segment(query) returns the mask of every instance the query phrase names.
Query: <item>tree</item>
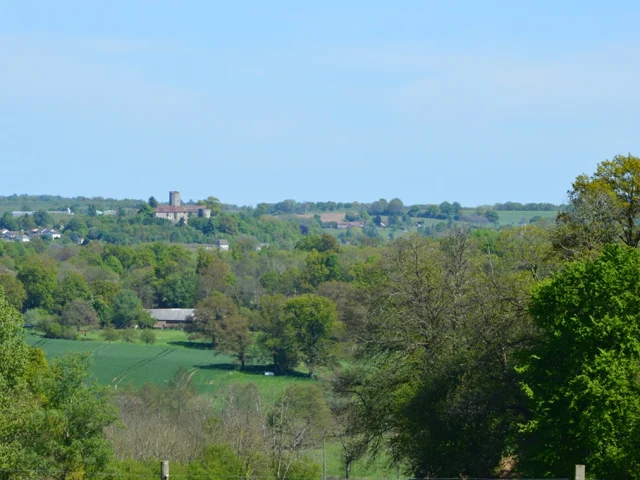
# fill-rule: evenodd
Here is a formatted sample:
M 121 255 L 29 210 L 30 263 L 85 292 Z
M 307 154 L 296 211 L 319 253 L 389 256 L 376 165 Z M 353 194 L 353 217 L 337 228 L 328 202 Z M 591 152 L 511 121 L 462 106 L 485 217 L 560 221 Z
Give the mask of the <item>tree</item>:
M 575 214 L 585 210 L 593 212 L 591 218 L 599 219 L 595 225 L 603 225 L 605 233 L 610 230 L 610 223 L 607 219 L 613 220 L 616 227 L 616 234 L 627 246 L 637 247 L 640 241 L 640 227 L 637 222 L 640 218 L 640 159 L 629 154 L 628 156 L 617 155 L 611 160 L 605 160 L 598 165 L 596 171 L 592 176 L 582 175 L 577 177 L 568 193 L 570 204 L 573 208 L 564 220 L 573 223 L 579 223 L 589 220 Z
M 135 324 L 138 320 L 142 318 L 145 311 L 140 300 L 135 293 L 129 290 L 121 290 L 114 296 L 110 311 L 110 319 L 112 324 L 117 328 L 128 328 Z
M 25 214 L 18 218 L 17 221 L 19 228 L 23 230 L 30 230 L 36 227 L 35 221 L 33 220 L 33 216 L 29 214 Z
M 439 205 L 439 212 L 446 217 L 449 218 L 453 217 L 455 213 L 453 206 L 449 202 L 445 201 Z
M 218 254 L 214 254 L 203 251 L 199 251 L 196 272 L 198 275 L 196 294 L 196 299 L 200 300 L 209 296 L 216 291 L 224 293 L 236 282 L 235 278 L 228 263 L 223 260 Z
M 550 245 L 532 252 L 526 234 L 514 235 L 498 254 L 487 254 L 486 244 L 463 230 L 454 230 L 437 242 L 421 236 L 405 235 L 391 243 L 377 260 L 361 273 L 356 297 L 365 311 L 356 315 L 354 333 L 355 349 L 350 365 L 337 375 L 333 387 L 341 399 L 341 417 L 349 422 L 348 433 L 360 449 L 362 440 L 372 454 L 384 450 L 415 477 L 493 477 L 500 460 L 514 451 L 514 441 L 524 416 L 522 393 L 515 374 L 516 353 L 535 338 L 535 331 L 525 311 L 528 290 L 535 281 L 534 271 L 542 278 L 548 270 L 544 259 Z
M 90 326 L 94 326 L 98 325 L 99 321 L 98 315 L 90 302 L 77 298 L 64 305 L 61 316 L 61 324 L 68 326 L 75 326 L 79 330 L 83 327 Z
M 217 341 L 217 351 L 234 354 L 241 365 L 241 369 L 244 369 L 248 358 L 249 347 L 254 343 L 249 331 L 249 324 L 248 320 L 244 315 L 236 314 L 223 318 L 217 322 L 216 343 Z
M 232 236 L 239 234 L 238 224 L 235 218 L 228 214 L 221 214 L 218 218 L 218 230 L 222 233 Z
M 280 293 L 276 295 L 263 295 L 260 300 L 260 323 L 258 327 L 262 334 L 260 337 L 260 344 L 271 354 L 276 372 L 283 372 L 297 366 L 299 358 L 294 329 L 284 312 L 284 306 L 286 302 L 286 297 Z
M 371 215 L 381 215 L 385 214 L 388 208 L 388 203 L 386 199 L 382 198 L 377 201 L 373 202 L 367 212 Z
M 62 280 L 59 293 L 57 296 L 61 306 L 63 306 L 75 299 L 88 300 L 91 298 L 91 291 L 84 277 L 80 273 L 74 272 L 67 272 Z
M 284 310 L 294 330 L 299 350 L 309 369 L 309 376 L 313 379 L 316 366 L 329 364 L 331 360 L 331 348 L 335 342 L 335 338 L 339 326 L 336 307 L 330 299 L 311 294 L 307 294 L 291 299 L 285 303 Z
M 200 301 L 196 306 L 193 321 L 189 327 L 189 331 L 202 338 L 210 339 L 211 346 L 214 350 L 218 345 L 220 332 L 223 325 L 229 317 L 238 315 L 238 309 L 233 300 L 218 292 L 214 292 L 214 294 Z
M 26 297 L 26 292 L 21 282 L 13 274 L 0 274 L 0 287 L 4 289 L 6 300 L 15 308 L 20 311 L 22 310 Z
M 158 202 L 153 195 L 152 197 L 149 197 L 148 202 L 147 202 L 149 207 L 154 209 L 158 207 L 159 203 Z
M 97 216 L 97 208 L 95 204 L 89 204 L 87 208 L 87 214 L 88 216 L 93 217 Z
M 321 253 L 314 250 L 308 253 L 305 262 L 305 268 L 301 276 L 301 286 L 307 291 L 312 291 L 323 282 L 340 280 L 342 276 L 340 266 L 338 262 L 338 254 L 332 251 Z
M 208 196 L 207 199 L 196 202 L 201 205 L 204 205 L 207 209 L 211 210 L 211 216 L 215 216 L 219 215 L 222 211 L 222 204 L 218 198 L 212 196 Z
M 494 210 L 487 210 L 484 215 L 485 217 L 489 222 L 497 225 L 499 221 L 499 214 Z
M 389 202 L 386 213 L 390 215 L 402 215 L 404 212 L 404 205 L 402 201 L 398 198 L 394 198 Z
M 188 272 L 179 272 L 173 273 L 164 278 L 155 282 L 155 288 L 156 302 L 160 307 L 167 308 L 186 308 L 193 305 L 196 292 L 196 287 L 197 279 L 194 271 Z
M 37 210 L 33 215 L 33 219 L 36 225 L 40 227 L 45 227 L 53 224 L 53 220 L 50 214 L 43 210 Z
M 311 235 L 304 238 L 296 245 L 296 249 L 311 252 L 315 250 L 320 253 L 338 253 L 340 249 L 338 242 L 335 236 L 328 234 L 323 234 L 321 235 Z
M 538 475 L 568 476 L 573 465 L 586 463 L 594 476 L 627 479 L 640 479 L 640 455 L 638 451 L 638 436 L 640 429 L 640 252 L 610 244 L 598 259 L 573 263 L 555 277 L 539 286 L 533 296 L 530 311 L 543 336 L 538 345 L 530 349 L 519 369 L 533 415 L 526 425 L 521 457 L 523 471 Z
M 51 258 L 34 256 L 30 256 L 22 260 L 18 267 L 17 279 L 23 284 L 27 294 L 27 298 L 23 308 L 43 308 L 52 312 L 55 304 L 55 294 L 57 287 L 57 263 Z
M 1 228 L 5 228 L 11 231 L 15 231 L 19 228 L 18 224 L 15 219 L 11 213 L 12 212 L 5 212 L 0 219 L 0 226 Z
M 330 422 L 330 413 L 322 392 L 314 385 L 291 384 L 286 388 L 269 413 L 267 425 L 271 441 L 270 450 L 272 452 L 275 477 L 278 479 L 299 478 L 292 470 L 302 451 L 320 444 L 323 433 L 328 427 Z M 317 475 L 311 475 L 310 478 L 317 478 Z

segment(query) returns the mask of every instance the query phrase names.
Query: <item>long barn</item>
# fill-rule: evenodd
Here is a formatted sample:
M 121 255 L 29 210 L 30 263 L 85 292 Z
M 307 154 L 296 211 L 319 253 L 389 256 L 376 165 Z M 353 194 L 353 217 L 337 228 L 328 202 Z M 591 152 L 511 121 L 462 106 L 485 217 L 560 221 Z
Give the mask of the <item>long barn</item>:
M 148 313 L 157 321 L 152 328 L 164 329 L 165 328 L 182 328 L 193 320 L 194 309 L 182 309 L 174 308 L 172 309 L 147 309 Z

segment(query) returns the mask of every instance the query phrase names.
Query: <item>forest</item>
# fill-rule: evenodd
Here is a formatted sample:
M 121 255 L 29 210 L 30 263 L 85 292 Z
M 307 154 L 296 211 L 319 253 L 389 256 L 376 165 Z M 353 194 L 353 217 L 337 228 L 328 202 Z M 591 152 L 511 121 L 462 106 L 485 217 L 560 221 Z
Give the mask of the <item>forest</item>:
M 228 206 L 209 196 L 213 216 L 175 223 L 154 216 L 155 197 L 147 201 L 27 196 L 0 197 L 0 227 L 13 232 L 48 227 L 62 232 L 59 239 L 43 236 L 26 242 L 0 241 L 0 479 L 158 478 L 158 461 L 171 460 L 173 478 L 318 479 L 324 470 L 315 453 L 328 444 L 339 461 L 340 477 L 351 477 L 357 465 L 385 464 L 386 477 L 439 478 L 569 478 L 576 464 L 585 464 L 593 478 L 640 479 L 640 222 L 640 159 L 629 154 L 602 161 L 594 173 L 578 175 L 568 191 L 567 205 L 506 203 L 470 208 L 453 203 L 405 206 L 400 199 L 356 203 L 286 201 L 249 207 Z M 91 375 L 98 356 L 72 349 L 65 355 L 49 355 L 33 344 L 48 338 L 70 346 L 81 345 L 88 337 L 107 346 L 114 342 L 155 344 L 159 335 L 149 308 L 193 308 L 193 316 L 184 328 L 184 344 L 229 357 L 235 371 L 247 378 L 204 393 L 193 384 L 193 371 L 175 368 L 167 382 L 108 386 Z M 342 211 L 347 221 L 363 220 L 364 226 L 338 230 L 322 219 L 321 213 Z M 276 389 L 251 379 L 265 370 L 284 380 Z M 514 224 L 499 224 L 506 212 L 529 212 Z M 211 247 L 221 238 L 229 240 L 229 251 Z M 15 217 L 10 204 L 35 213 Z

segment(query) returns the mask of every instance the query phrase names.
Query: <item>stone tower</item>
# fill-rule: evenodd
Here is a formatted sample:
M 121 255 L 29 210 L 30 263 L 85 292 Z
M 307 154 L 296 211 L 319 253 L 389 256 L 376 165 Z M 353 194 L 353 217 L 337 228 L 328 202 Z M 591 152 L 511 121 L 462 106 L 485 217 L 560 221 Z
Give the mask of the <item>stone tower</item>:
M 169 194 L 169 205 L 173 207 L 179 207 L 180 205 L 180 192 L 174 191 L 170 191 Z

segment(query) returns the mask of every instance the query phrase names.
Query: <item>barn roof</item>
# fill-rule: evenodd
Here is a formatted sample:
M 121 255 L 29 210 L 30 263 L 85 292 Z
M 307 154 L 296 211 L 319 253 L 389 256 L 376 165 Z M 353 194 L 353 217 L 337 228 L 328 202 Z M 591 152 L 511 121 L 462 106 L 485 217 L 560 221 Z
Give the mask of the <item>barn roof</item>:
M 172 309 L 149 309 L 147 310 L 152 317 L 158 321 L 188 321 L 189 317 L 193 316 L 194 309 L 181 309 L 176 308 Z

